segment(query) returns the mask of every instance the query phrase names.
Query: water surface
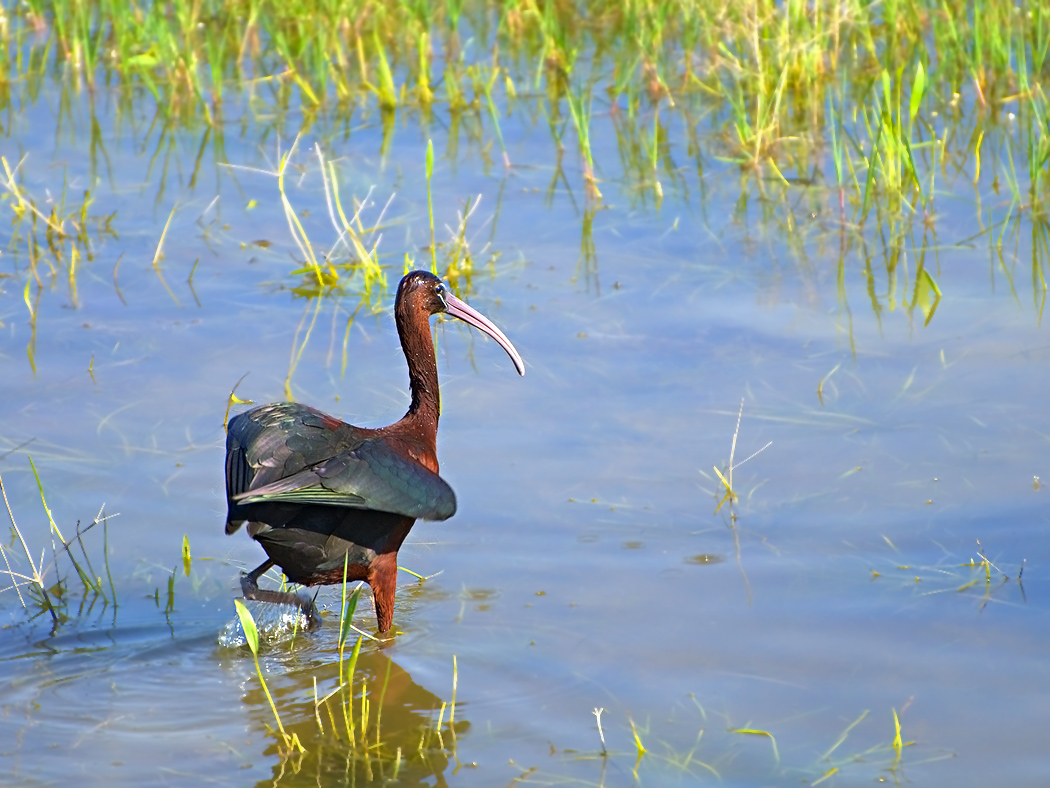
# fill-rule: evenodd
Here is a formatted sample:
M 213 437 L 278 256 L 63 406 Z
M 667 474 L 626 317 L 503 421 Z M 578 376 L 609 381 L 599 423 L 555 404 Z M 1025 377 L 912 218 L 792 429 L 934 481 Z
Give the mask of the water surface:
M 324 301 L 291 382 L 293 396 L 361 426 L 386 425 L 405 412 L 407 379 L 389 307 L 407 254 L 422 268 L 429 264 L 423 153 L 429 135 L 439 153 L 433 187 L 438 240 L 449 240 L 466 199 L 483 198 L 467 226 L 475 267 L 464 294 L 510 336 L 529 366 L 521 380 L 497 345 L 453 322 L 436 325 L 443 403 L 439 456 L 460 503 L 453 520 L 417 524 L 399 560 L 427 581 L 402 574 L 392 643 L 363 645 L 360 675 L 382 712 L 385 748 L 403 752 L 396 779 L 405 784 L 698 784 L 758 785 L 811 783 L 837 767 L 826 783 L 1045 784 L 1050 765 L 1040 734 L 1047 706 L 1047 505 L 1046 335 L 1021 246 L 1003 268 L 972 236 L 972 203 L 944 200 L 934 260 L 943 297 L 928 325 L 904 283 L 865 269 L 861 251 L 846 254 L 842 280 L 833 206 L 816 211 L 802 247 L 738 205 L 739 174 L 730 167 L 685 172 L 659 208 L 626 178 L 603 181 L 601 207 L 590 213 L 575 160 L 556 183 L 549 137 L 522 117 L 505 128 L 513 169 L 490 165 L 464 147 L 451 157 L 445 130 L 404 124 L 384 157 L 380 118 L 365 116 L 348 136 L 317 125 L 300 138 L 288 195 L 319 247 L 334 245 L 314 145 L 339 167 L 343 199 L 370 196 L 363 223 L 384 221 L 380 250 L 389 289 L 346 324 L 360 302 L 360 280 Z M 316 722 L 314 693 L 338 682 L 337 627 L 264 649 L 261 663 L 283 720 L 306 744 L 307 754 L 282 760 L 250 652 L 216 644 L 233 611 L 238 574 L 264 557 L 245 535 L 223 536 L 223 416 L 231 389 L 257 402 L 277 400 L 316 302 L 295 296 L 301 257 L 291 239 L 271 170 L 297 129 L 264 134 L 251 124 L 227 123 L 223 162 L 196 165 L 200 133 L 177 131 L 160 160 L 144 117 L 105 126 L 106 166 L 91 166 L 83 105 L 56 137 L 56 108 L 44 99 L 29 107 L 7 142 L 21 154 L 23 187 L 37 195 L 90 189 L 116 233 L 91 230 L 93 259 L 81 262 L 74 295 L 62 272 L 47 282 L 36 305 L 34 371 L 29 364 L 25 250 L 3 254 L 0 470 L 15 519 L 37 554 L 52 542 L 27 455 L 32 455 L 53 516 L 67 537 L 105 508 L 116 605 L 82 596 L 65 560 L 71 619 L 56 626 L 4 592 L 2 762 L 15 783 L 339 784 L 392 778 L 392 758 L 362 759 Z M 731 450 L 737 463 L 766 446 L 732 473 L 739 500 L 718 507 Z M 610 124 L 595 123 L 596 158 L 616 149 Z M 99 526 L 83 539 L 100 576 L 104 545 Z M 338 590 L 326 589 L 318 600 L 337 615 Z M 372 632 L 371 606 L 363 602 L 356 623 Z M 188 578 L 181 565 L 184 535 L 193 554 Z M 632 726 L 649 752 L 638 761 Z M 174 207 L 159 263 L 156 245 Z M 905 747 L 894 753 L 895 713 Z M 455 660 L 455 726 L 449 725 Z

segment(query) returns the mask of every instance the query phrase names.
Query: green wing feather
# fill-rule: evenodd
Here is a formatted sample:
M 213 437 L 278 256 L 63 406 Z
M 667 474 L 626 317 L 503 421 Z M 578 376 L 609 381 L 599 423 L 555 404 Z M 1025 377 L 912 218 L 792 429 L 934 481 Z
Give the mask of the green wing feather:
M 455 496 L 450 486 L 437 474 L 393 451 L 381 438 L 362 438 L 362 431 L 348 425 L 332 428 L 330 420 L 318 411 L 301 405 L 284 403 L 251 410 L 231 421 L 228 436 L 227 482 L 230 499 L 242 505 L 272 502 L 328 505 L 388 512 L 418 519 L 443 520 L 454 515 L 456 508 Z

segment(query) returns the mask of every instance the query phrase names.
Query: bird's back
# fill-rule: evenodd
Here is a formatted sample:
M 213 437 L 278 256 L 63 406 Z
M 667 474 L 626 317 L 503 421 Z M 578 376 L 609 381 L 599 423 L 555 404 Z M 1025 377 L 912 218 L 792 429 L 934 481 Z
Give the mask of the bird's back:
M 236 496 L 292 476 L 310 467 L 357 446 L 374 431 L 354 427 L 311 407 L 295 403 L 274 403 L 253 408 L 230 419 L 227 432 L 226 483 L 229 510 L 226 531 L 233 534 L 248 517 L 247 507 L 235 502 Z
M 332 506 L 380 511 L 418 519 L 444 520 L 456 511 L 455 495 L 446 482 L 418 458 L 426 452 L 392 427 L 379 430 L 356 428 L 310 407 L 293 403 L 278 403 L 254 408 L 232 419 L 228 426 L 226 472 L 228 505 L 227 534 L 236 531 L 244 521 L 257 520 L 266 513 L 265 507 L 277 503 Z

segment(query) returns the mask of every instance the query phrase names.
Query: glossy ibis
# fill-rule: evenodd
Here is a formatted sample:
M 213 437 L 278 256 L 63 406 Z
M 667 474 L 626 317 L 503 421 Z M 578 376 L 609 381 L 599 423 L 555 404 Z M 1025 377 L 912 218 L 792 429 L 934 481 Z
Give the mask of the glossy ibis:
M 451 488 L 438 474 L 436 439 L 440 407 L 438 377 L 429 319 L 436 313 L 447 313 L 487 333 L 507 352 L 521 376 L 525 366 L 512 344 L 493 323 L 449 292 L 445 284 L 428 272 L 408 273 L 399 284 L 393 313 L 408 366 L 412 402 L 405 416 L 393 425 L 377 429 L 357 428 L 305 405 L 282 403 L 257 406 L 233 418 L 228 425 L 226 468 L 228 511 L 225 533 L 233 533 L 245 522 L 249 535 L 261 544 L 269 559 L 241 579 L 245 598 L 299 605 L 313 622 L 317 621 L 313 603 L 293 593 L 259 590 L 257 579 L 276 564 L 291 581 L 308 586 L 343 582 L 345 561 L 347 580 L 365 580 L 372 589 L 380 633 L 391 627 L 396 586 L 397 552 L 416 520 L 446 520 L 456 512 L 456 498 Z

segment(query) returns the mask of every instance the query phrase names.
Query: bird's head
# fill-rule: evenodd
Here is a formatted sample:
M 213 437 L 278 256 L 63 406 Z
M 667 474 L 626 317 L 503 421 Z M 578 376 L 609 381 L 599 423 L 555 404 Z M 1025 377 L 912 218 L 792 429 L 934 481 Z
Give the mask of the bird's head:
M 502 347 L 511 359 L 519 375 L 525 375 L 524 362 L 510 341 L 489 319 L 452 294 L 447 285 L 431 273 L 423 271 L 413 271 L 404 276 L 399 285 L 395 303 L 395 314 L 408 317 L 408 313 L 419 311 L 424 312 L 427 317 L 439 313 L 445 313 L 463 321 L 489 335 Z

